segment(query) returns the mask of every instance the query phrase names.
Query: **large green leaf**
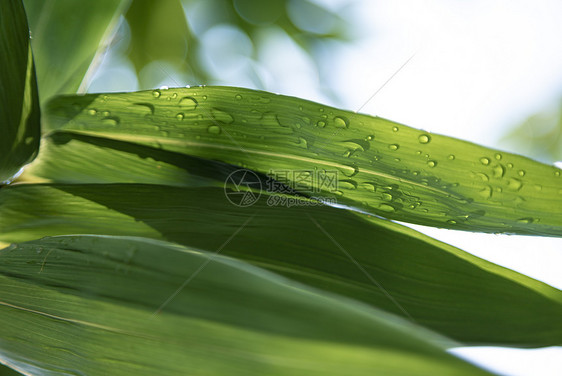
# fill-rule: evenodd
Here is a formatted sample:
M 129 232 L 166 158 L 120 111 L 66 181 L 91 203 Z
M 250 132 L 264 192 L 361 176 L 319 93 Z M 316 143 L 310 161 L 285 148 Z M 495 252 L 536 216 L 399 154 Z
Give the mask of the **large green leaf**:
M 427 225 L 464 230 L 562 236 L 562 183 L 561 170 L 517 155 L 498 151 L 444 136 L 431 134 L 383 119 L 335 109 L 300 99 L 245 89 L 221 87 L 203 87 L 114 94 L 58 97 L 47 108 L 48 127 L 58 139 L 70 140 L 78 134 L 121 141 L 119 153 L 129 153 L 131 159 L 138 159 L 136 144 L 146 146 L 144 157 L 151 157 L 150 150 L 157 149 L 235 164 L 266 174 L 285 174 L 289 185 L 304 184 L 304 191 L 311 191 L 320 196 L 334 198 L 339 203 L 388 218 Z M 68 176 L 67 166 L 52 149 L 66 148 L 68 143 L 63 142 L 51 146 L 49 151 L 28 175 L 58 181 L 60 176 Z M 91 154 L 74 149 L 74 174 L 85 181 L 96 181 L 99 169 L 92 174 L 85 168 L 75 168 L 90 158 Z M 337 173 L 338 187 L 324 185 L 320 177 Z M 132 178 L 125 172 L 113 182 L 129 182 Z M 309 179 L 302 179 L 304 171 Z
M 37 62 L 37 73 L 42 103 L 57 94 L 63 94 L 76 93 L 97 53 L 107 47 L 106 42 L 117 24 L 119 17 L 126 9 L 129 4 L 129 0 L 84 0 L 80 1 L 70 0 L 24 0 L 25 5 L 33 38 L 32 43 Z
M 271 200 L 280 196 L 263 195 L 250 208 L 231 205 L 221 188 L 189 188 L 149 185 L 114 184 L 110 185 L 18 185 L 0 189 L 0 242 L 19 242 L 52 235 L 85 233 L 140 236 L 168 240 L 212 252 L 220 250 L 222 254 L 241 259 L 306 284 L 364 302 L 404 317 L 467 344 L 490 344 L 531 347 L 562 344 L 562 292 L 545 284 L 478 258 L 400 225 L 373 217 L 325 206 L 302 206 L 311 201 L 291 202 L 300 206 L 286 207 Z M 246 226 L 237 232 L 246 221 Z
M 446 353 L 438 345 L 444 338 L 364 305 L 308 288 L 247 264 L 221 256 L 171 244 L 143 239 L 82 236 L 49 238 L 11 246 L 0 251 L 0 313 L 1 325 L 0 357 L 28 372 L 36 374 L 141 375 L 170 374 L 249 375 L 370 375 L 377 373 L 388 375 L 483 375 L 487 373 Z
M 24 165 L 34 158 L 39 147 L 40 125 L 40 114 L 34 65 L 25 11 L 20 0 L 0 1 L 0 66 L 0 183 L 11 178 Z

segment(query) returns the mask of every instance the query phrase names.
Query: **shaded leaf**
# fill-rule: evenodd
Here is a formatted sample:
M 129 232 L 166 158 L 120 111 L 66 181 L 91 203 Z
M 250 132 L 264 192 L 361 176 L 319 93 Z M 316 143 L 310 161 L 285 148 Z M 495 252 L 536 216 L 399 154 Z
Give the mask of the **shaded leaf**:
M 59 97 L 50 103 L 47 110 L 48 127 L 60 138 L 73 139 L 70 133 L 123 141 L 121 151 L 125 151 L 127 143 L 224 162 L 249 168 L 263 174 L 277 175 L 286 172 L 287 184 L 305 183 L 305 190 L 319 192 L 319 196 L 337 199 L 338 203 L 392 219 L 433 226 L 464 230 L 562 236 L 562 184 L 561 170 L 520 156 L 487 148 L 463 141 L 414 129 L 388 120 L 336 109 L 300 99 L 245 89 L 222 87 L 201 87 L 197 88 L 147 91 L 132 93 Z M 55 181 L 67 173 L 57 159 L 50 158 L 53 146 L 28 175 Z M 337 187 L 321 179 L 298 181 L 302 171 L 336 177 Z M 90 156 L 85 154 L 72 163 L 78 165 Z M 125 173 L 114 182 L 131 181 Z M 89 172 L 84 168 L 79 175 L 88 176 Z
M 32 160 L 35 156 L 39 147 L 40 125 L 40 113 L 33 57 L 29 40 L 29 32 L 25 12 L 21 1 L 0 1 L 0 66 L 0 183 L 11 178 L 24 165 Z
M 0 329 L 3 340 L 0 344 L 2 358 L 18 364 L 28 372 L 45 374 L 66 373 L 128 375 L 180 374 L 277 375 L 345 374 L 370 375 L 375 371 L 390 375 L 417 374 L 478 375 L 487 373 L 446 353 L 437 345 L 443 338 L 369 307 L 314 290 L 238 261 L 176 245 L 137 238 L 71 236 L 50 238 L 9 247 L 0 251 L 0 318 L 5 324 Z
M 272 196 L 264 194 L 250 207 L 239 207 L 231 204 L 221 188 L 186 188 L 149 185 L 21 185 L 0 189 L 0 242 L 19 242 L 52 235 L 80 233 L 141 236 L 167 240 L 240 259 L 303 283 L 378 307 L 413 321 L 466 344 L 491 344 L 530 347 L 562 344 L 562 330 L 559 319 L 562 314 L 562 292 L 550 286 L 473 256 L 395 223 L 286 196 Z M 291 200 L 293 207 L 287 207 L 288 202 L 272 201 L 284 198 Z
M 63 0 L 24 0 L 25 5 L 33 38 L 32 43 L 36 58 L 39 87 L 42 103 L 57 94 L 65 94 L 76 93 L 97 53 L 105 48 L 111 34 L 116 25 L 120 15 L 124 12 L 129 4 L 129 0 L 89 0 L 85 1 Z M 100 55 L 94 63 L 99 63 Z

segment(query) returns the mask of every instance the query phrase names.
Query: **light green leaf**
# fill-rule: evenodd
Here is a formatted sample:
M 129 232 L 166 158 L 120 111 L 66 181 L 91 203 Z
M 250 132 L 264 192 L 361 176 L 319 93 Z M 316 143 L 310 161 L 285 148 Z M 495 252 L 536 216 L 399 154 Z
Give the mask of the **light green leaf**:
M 71 236 L 50 238 L 8 247 L 0 252 L 0 318 L 5 325 L 1 326 L 0 356 L 29 372 L 48 375 L 61 373 L 129 375 L 182 374 L 245 375 L 371 375 L 375 372 L 387 375 L 423 374 L 432 375 L 484 375 L 488 373 L 447 354 L 436 344 L 446 340 L 427 331 L 367 306 L 311 289 L 239 261 L 177 245 L 137 238 Z
M 57 94 L 67 94 L 76 93 L 86 74 L 92 62 L 99 63 L 100 54 L 94 62 L 97 53 L 101 53 L 108 46 L 103 44 L 108 41 L 118 21 L 120 15 L 125 11 L 129 4 L 129 0 L 24 0 L 33 39 L 32 44 L 36 59 L 40 95 L 42 103 Z
M 251 207 L 238 207 L 229 202 L 222 188 L 187 188 L 150 185 L 96 185 L 17 185 L 0 189 L 0 242 L 19 242 L 52 235 L 75 234 L 99 234 L 140 236 L 166 240 L 240 259 L 300 282 L 381 308 L 467 344 L 488 344 L 530 347 L 562 344 L 560 321 L 562 314 L 562 292 L 545 284 L 473 256 L 395 223 L 364 215 L 325 206 L 311 206 L 312 201 L 293 201 L 293 208 L 270 199 L 283 197 L 263 194 Z M 247 225 L 236 233 L 247 220 Z
M 264 174 L 291 171 L 287 176 L 289 185 L 298 183 L 298 172 L 309 171 L 313 174 L 337 174 L 338 187 L 324 185 L 322 180 L 304 181 L 306 190 L 319 191 L 319 196 L 335 198 L 338 203 L 392 219 L 433 226 L 484 232 L 500 232 L 554 236 L 562 236 L 562 183 L 561 170 L 517 155 L 502 152 L 444 136 L 431 134 L 383 119 L 336 109 L 300 99 L 245 89 L 222 87 L 201 87 L 113 94 L 59 97 L 50 102 L 47 111 L 48 126 L 54 136 L 71 140 L 76 134 L 123 141 L 121 151 L 126 151 L 128 143 L 224 162 L 249 168 Z M 50 158 L 51 150 L 29 175 L 56 181 L 65 173 L 59 159 Z M 84 168 L 79 175 L 90 181 L 96 179 Z M 85 153 L 73 163 L 80 164 L 91 156 Z M 125 173 L 115 182 L 130 181 L 130 176 Z
M 33 57 L 29 40 L 29 32 L 24 9 L 20 0 L 0 2 L 0 66 L 0 183 L 11 178 L 24 165 L 32 160 L 35 156 L 39 147 L 40 125 L 40 113 Z

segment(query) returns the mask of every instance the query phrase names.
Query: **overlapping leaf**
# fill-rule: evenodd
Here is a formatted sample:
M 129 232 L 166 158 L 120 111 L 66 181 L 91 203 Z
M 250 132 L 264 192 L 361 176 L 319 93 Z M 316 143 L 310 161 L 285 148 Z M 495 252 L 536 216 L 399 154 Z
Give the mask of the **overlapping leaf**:
M 526 347 L 562 344 L 562 330 L 559 319 L 562 314 L 562 292 L 547 285 L 475 257 L 395 223 L 330 207 L 320 206 L 309 200 L 295 201 L 294 197 L 263 194 L 253 206 L 239 207 L 229 202 L 222 188 L 192 188 L 151 185 L 116 184 L 97 184 L 93 185 L 22 185 L 0 189 L 0 242 L 19 242 L 52 235 L 85 233 L 140 236 L 173 241 L 189 246 L 234 257 L 314 287 L 333 292 L 381 308 L 467 344 L 500 344 Z
M 500 232 L 562 236 L 562 183 L 561 170 L 517 155 L 501 152 L 444 136 L 434 135 L 383 119 L 339 110 L 300 99 L 244 89 L 219 87 L 161 90 L 131 93 L 59 97 L 49 104 L 47 115 L 51 137 L 69 141 L 77 137 L 90 136 L 120 141 L 119 155 L 129 154 L 138 160 L 138 145 L 156 149 L 244 166 L 263 174 L 284 175 L 289 185 L 304 184 L 307 189 L 321 191 L 321 196 L 335 198 L 340 203 L 388 218 L 434 226 L 485 232 Z M 58 156 L 67 152 L 68 142 L 51 146 L 28 176 L 64 182 L 69 173 L 67 163 L 60 164 Z M 79 166 L 92 155 L 74 148 L 73 175 L 89 181 L 96 180 L 100 170 L 91 172 Z M 322 176 L 337 176 L 337 186 L 326 184 Z M 131 176 L 123 174 L 113 182 L 131 181 Z M 108 144 L 100 147 L 112 149 Z M 104 161 L 111 162 L 111 155 Z
M 375 370 L 386 375 L 424 374 L 439 375 L 484 375 L 488 373 L 447 354 L 437 345 L 443 338 L 363 305 L 314 290 L 238 261 L 189 248 L 145 239 L 90 236 L 51 237 L 10 247 L 0 250 L 0 310 L 1 328 L 0 357 L 27 372 L 47 375 L 63 373 L 129 375 L 181 374 L 278 375 L 371 375 Z
M 0 66 L 0 183 L 11 178 L 25 164 L 32 160 L 35 156 L 39 147 L 40 125 L 40 113 L 34 64 L 25 12 L 21 1 L 0 1 Z
M 89 0 L 85 1 L 63 0 L 24 0 L 25 5 L 29 20 L 29 25 L 33 38 L 32 42 L 37 64 L 37 73 L 42 104 L 54 95 L 76 93 L 99 49 L 103 49 L 119 18 L 129 5 L 129 0 Z

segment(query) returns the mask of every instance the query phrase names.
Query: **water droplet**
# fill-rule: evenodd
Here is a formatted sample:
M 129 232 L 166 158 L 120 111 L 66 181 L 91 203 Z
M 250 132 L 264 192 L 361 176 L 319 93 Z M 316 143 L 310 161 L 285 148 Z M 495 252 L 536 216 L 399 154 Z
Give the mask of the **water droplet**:
M 416 150 L 416 155 L 421 155 L 422 153 L 422 151 L 418 150 L 417 152 Z
M 230 124 L 234 122 L 234 120 L 232 116 L 226 112 L 218 109 L 217 108 L 213 108 L 212 107 L 211 112 L 212 115 L 215 120 L 224 124 Z
M 338 183 L 338 187 L 344 188 L 345 189 L 352 190 L 356 189 L 358 185 L 357 182 L 351 179 L 345 179 L 343 180 L 339 180 Z
M 495 155 L 495 159 L 497 160 L 501 160 L 502 159 L 502 155 L 500 153 L 496 153 Z
M 518 175 L 522 177 L 525 176 L 526 172 L 523 170 L 519 170 L 518 173 Z
M 357 166 L 353 165 L 342 165 L 342 167 L 338 167 L 338 168 L 344 175 L 348 177 L 352 177 L 356 175 L 359 172 L 359 168 Z
M 362 188 L 369 191 L 374 192 L 375 192 L 376 186 L 376 184 L 368 182 L 365 182 L 361 184 L 361 188 Z
M 489 165 L 490 161 L 490 159 L 486 157 L 482 157 L 481 159 L 480 157 L 480 161 L 483 165 L 487 165 L 485 166 Z
M 93 116 L 97 114 L 97 111 L 94 109 L 90 109 L 86 112 L 90 115 Z
M 393 197 L 390 193 L 383 193 L 382 195 L 382 199 L 386 201 L 392 201 Z
M 183 113 L 179 113 L 176 115 L 176 119 L 180 121 L 184 119 L 184 115 Z
M 242 95 L 238 94 L 236 94 L 235 97 L 235 99 L 239 101 L 242 100 Z
M 202 96 L 203 100 L 207 100 L 208 96 L 206 95 L 204 95 Z
M 366 138 L 367 141 L 371 141 L 373 140 L 375 136 L 373 135 L 368 135 Z
M 398 150 L 400 146 L 397 144 L 390 144 L 388 147 L 389 149 L 394 151 Z
M 498 164 L 493 167 L 493 176 L 497 178 L 499 178 L 503 177 L 505 173 L 505 168 L 500 164 Z
M 334 125 L 338 128 L 348 128 L 349 126 L 349 121 L 346 117 L 340 116 L 335 116 L 334 119 Z
M 447 220 L 447 223 L 453 225 L 457 224 L 458 223 L 454 220 L 450 219 L 451 220 Z
M 317 122 L 316 125 L 322 128 L 324 128 L 326 126 L 326 122 L 325 122 L 321 120 Z
M 480 190 L 478 194 L 482 197 L 486 199 L 487 199 L 491 198 L 492 194 L 492 187 L 488 185 L 489 186 L 485 186 L 482 190 Z
M 510 178 L 512 179 L 509 179 L 507 187 L 508 188 L 514 191 L 519 191 L 521 188 L 523 184 L 519 179 L 515 178 Z
M 378 207 L 381 211 L 388 212 L 394 212 L 397 210 L 392 205 L 384 203 L 382 203 L 378 205 Z
M 452 154 L 451 153 L 448 157 L 449 160 L 455 160 L 455 156 Z
M 107 117 L 111 115 L 110 111 L 103 111 L 102 114 L 102 116 Z
M 398 132 L 399 130 L 400 129 L 396 126 L 395 126 L 392 128 L 393 132 Z
M 221 132 L 221 128 L 217 125 L 210 125 L 207 129 L 208 132 L 212 134 L 220 134 Z
M 521 218 L 516 221 L 519 223 L 526 224 L 533 223 L 535 221 L 534 218 L 528 217 L 524 217 L 526 218 Z
M 174 92 L 171 97 L 172 99 L 176 99 L 178 96 L 178 94 Z
M 560 177 L 561 175 L 560 171 L 555 171 L 554 174 L 556 177 Z
M 431 137 L 427 134 L 421 134 L 418 138 L 419 143 L 424 144 L 426 144 L 430 142 L 431 141 Z
M 437 166 L 438 162 L 437 164 L 437 161 L 432 160 L 428 160 L 427 163 L 428 166 L 433 168 L 433 167 Z
M 149 103 L 134 103 L 135 106 L 139 106 L 146 110 L 148 110 L 150 113 L 150 115 L 153 115 L 155 111 L 155 106 Z
M 105 125 L 112 126 L 116 126 L 119 124 L 120 120 L 118 117 L 114 116 L 110 116 L 102 119 L 102 123 Z
M 512 163 L 508 163 L 507 166 L 509 168 L 513 168 L 514 165 Z
M 298 146 L 299 146 L 303 148 L 308 148 L 308 143 L 306 139 L 302 137 L 298 137 L 298 141 L 297 142 Z
M 156 89 L 152 91 L 152 96 L 155 98 L 159 98 L 161 95 L 161 91 L 157 89 Z
M 178 103 L 182 110 L 186 111 L 195 110 L 198 104 L 197 100 L 195 98 L 188 96 L 181 98 L 179 102 L 180 103 Z

